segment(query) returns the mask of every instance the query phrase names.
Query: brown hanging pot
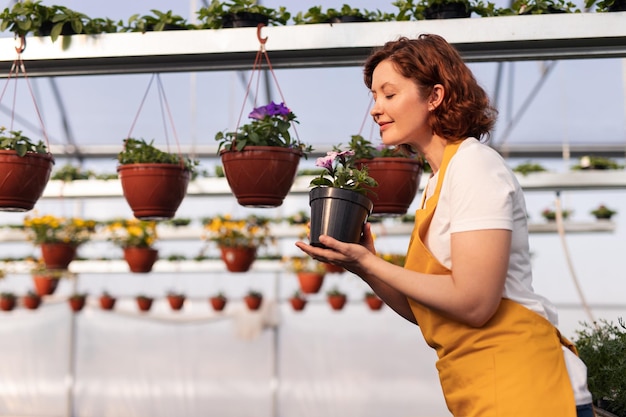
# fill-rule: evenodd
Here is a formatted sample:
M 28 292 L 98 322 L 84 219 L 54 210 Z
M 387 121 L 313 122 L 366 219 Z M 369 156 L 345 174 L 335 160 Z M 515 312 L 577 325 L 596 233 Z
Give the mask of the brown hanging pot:
M 384 304 L 382 300 L 378 296 L 374 295 L 368 295 L 365 297 L 365 301 L 371 311 L 377 311 L 382 308 Z
M 345 295 L 327 295 L 327 300 L 329 304 L 333 310 L 338 311 L 343 309 L 347 301 L 347 296 Z
M 20 158 L 16 151 L 8 150 L 0 150 L 0 211 L 22 212 L 31 210 L 42 195 L 50 177 L 54 160 L 51 154 L 42 154 L 29 152 Z
M 322 286 L 325 278 L 325 274 L 316 272 L 301 271 L 297 273 L 297 276 L 299 283 L 301 291 L 306 294 L 311 294 L 318 293 Z
M 137 296 L 136 299 L 137 306 L 138 308 L 141 312 L 145 312 L 150 311 L 151 308 L 153 303 L 153 298 L 145 296 Z
M 182 201 L 186 195 L 191 173 L 183 165 L 158 163 L 138 163 L 132 164 L 118 165 L 117 170 L 121 183 L 124 197 L 131 208 L 135 217 L 142 220 L 160 220 L 173 218 Z
M 38 296 L 52 295 L 56 290 L 59 282 L 59 278 L 52 277 L 47 275 L 43 275 L 34 274 L 32 277 L 36 292 Z
M 256 247 L 234 247 L 220 246 L 221 258 L 226 266 L 228 271 L 238 273 L 243 272 L 247 272 L 251 267 L 256 258 Z
M 103 294 L 105 295 L 100 296 L 99 301 L 100 307 L 104 310 L 113 310 L 115 306 L 116 302 L 116 298 L 113 297 L 107 294 Z
M 218 296 L 214 296 L 209 298 L 209 301 L 214 311 L 223 311 L 227 303 L 227 299 L 226 297 Z
M 68 299 L 68 303 L 70 307 L 73 312 L 78 312 L 82 310 L 85 306 L 86 302 L 86 296 L 79 295 L 81 296 L 75 295 L 77 296 L 72 296 Z
M 247 295 L 244 297 L 244 301 L 246 305 L 249 310 L 254 311 L 258 310 L 261 306 L 264 297 L 260 296 Z
M 42 258 L 47 269 L 56 270 L 63 270 L 67 269 L 69 265 L 76 255 L 77 249 L 76 245 L 74 244 L 62 242 L 45 242 L 41 244 L 41 250 Z
M 368 187 L 372 192 L 367 194 L 373 203 L 372 214 L 387 215 L 404 215 L 413 201 L 419 188 L 420 181 L 423 168 L 421 161 L 415 159 L 392 157 L 377 157 L 372 159 L 363 159 L 357 160 L 355 164 L 357 169 L 361 169 L 365 164 L 368 168 L 368 174 L 378 183 L 378 187 Z
M 269 146 L 246 146 L 242 151 L 231 150 L 224 150 L 220 152 L 221 159 L 227 181 L 239 204 L 243 206 L 254 207 L 276 207 L 282 205 L 284 199 L 288 193 L 295 179 L 300 159 L 304 153 L 298 149 Z
M 124 254 L 124 258 L 129 266 L 130 271 L 134 273 L 150 273 L 154 264 L 158 259 L 158 250 L 147 247 L 127 247 L 123 249 Z
M 41 302 L 41 297 L 38 295 L 34 293 L 28 293 L 22 297 L 22 303 L 25 308 L 30 310 L 34 310 L 38 308 L 40 306 Z
M 168 295 L 167 298 L 169 304 L 172 310 L 176 311 L 180 311 L 183 308 L 186 298 L 184 295 L 175 294 L 177 295 Z
M 12 295 L 4 295 L 0 296 L 0 310 L 5 311 L 10 311 L 14 309 L 16 305 L 17 300 L 15 296 L 15 295 L 10 294 Z
M 299 297 L 293 297 L 289 299 L 291 305 L 294 311 L 301 311 L 305 308 L 307 301 L 306 299 Z

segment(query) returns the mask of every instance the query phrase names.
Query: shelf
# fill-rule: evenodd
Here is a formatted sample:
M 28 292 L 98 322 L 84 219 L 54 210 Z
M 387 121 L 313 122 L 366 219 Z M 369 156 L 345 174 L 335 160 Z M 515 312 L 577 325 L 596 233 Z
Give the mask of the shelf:
M 347 66 L 360 66 L 373 48 L 402 35 L 412 37 L 420 33 L 438 33 L 456 46 L 468 62 L 477 62 L 626 57 L 626 12 L 610 13 L 580 13 L 416 21 L 294 25 L 262 28 L 262 36 L 269 38 L 266 47 L 275 68 L 304 68 Z M 170 72 L 246 70 L 251 68 L 259 45 L 255 28 L 234 28 L 215 30 L 200 30 L 65 36 L 52 43 L 49 37 L 27 37 L 27 45 L 23 55 L 29 76 L 47 76 L 139 73 Z M 2 38 L 0 42 L 0 61 L 7 65 L 15 59 L 14 38 Z

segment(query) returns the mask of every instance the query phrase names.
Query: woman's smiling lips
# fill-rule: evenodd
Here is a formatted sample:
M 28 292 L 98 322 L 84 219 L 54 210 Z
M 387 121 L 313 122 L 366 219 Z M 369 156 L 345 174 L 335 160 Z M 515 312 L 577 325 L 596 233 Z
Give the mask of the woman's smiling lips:
M 381 132 L 387 129 L 391 124 L 391 122 L 379 122 L 379 127 Z

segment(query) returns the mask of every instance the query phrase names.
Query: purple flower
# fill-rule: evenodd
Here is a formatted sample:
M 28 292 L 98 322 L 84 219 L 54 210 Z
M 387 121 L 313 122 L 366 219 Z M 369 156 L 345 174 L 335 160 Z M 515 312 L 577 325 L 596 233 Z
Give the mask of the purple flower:
M 333 167 L 333 163 L 335 159 L 338 154 L 337 152 L 327 152 L 327 154 L 325 157 L 321 157 L 317 158 L 315 165 L 318 167 L 324 168 L 330 172 L 332 172 Z
M 254 110 L 247 117 L 254 119 L 261 120 L 268 116 L 286 116 L 291 112 L 283 103 L 277 104 L 272 101 L 269 104 L 252 109 Z

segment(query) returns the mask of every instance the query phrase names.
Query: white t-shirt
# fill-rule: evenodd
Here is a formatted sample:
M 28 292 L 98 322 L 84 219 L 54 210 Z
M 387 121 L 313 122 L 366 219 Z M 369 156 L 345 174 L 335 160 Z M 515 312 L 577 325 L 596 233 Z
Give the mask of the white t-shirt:
M 546 318 L 554 325 L 558 325 L 558 317 L 555 307 L 550 301 L 534 292 L 532 285 L 532 272 L 528 238 L 527 215 L 524 195 L 516 177 L 500 155 L 492 148 L 481 143 L 473 138 L 467 138 L 461 145 L 449 163 L 435 212 L 425 240 L 428 248 L 441 264 L 452 270 L 450 235 L 457 232 L 486 229 L 501 229 L 512 230 L 511 251 L 508 270 L 502 297 L 513 300 Z M 590 404 L 592 400 L 587 387 L 587 373 L 585 364 L 568 349 L 564 348 L 565 360 L 574 391 L 577 405 Z M 438 179 L 438 173 L 429 179 L 428 185 L 424 191 L 426 198 L 430 198 L 434 192 Z

